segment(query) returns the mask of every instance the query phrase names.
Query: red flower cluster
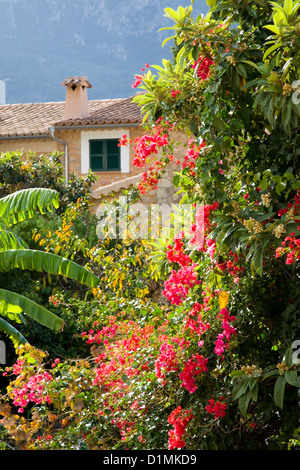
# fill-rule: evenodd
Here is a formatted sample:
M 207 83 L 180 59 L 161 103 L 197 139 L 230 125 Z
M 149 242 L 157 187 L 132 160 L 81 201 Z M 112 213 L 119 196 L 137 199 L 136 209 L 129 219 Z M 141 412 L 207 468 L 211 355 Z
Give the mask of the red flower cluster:
M 156 377 L 159 379 L 164 379 L 166 372 L 174 371 L 178 370 L 178 361 L 176 357 L 176 352 L 173 345 L 165 342 L 160 346 L 159 355 L 155 361 L 155 365 Z M 165 382 L 162 383 L 165 384 Z
M 128 324 L 120 325 L 118 330 L 105 329 L 105 331 L 109 338 L 113 331 L 125 336 L 123 338 L 114 342 L 103 341 L 106 351 L 99 355 L 96 359 L 97 366 L 95 369 L 95 378 L 93 384 L 98 385 L 103 387 L 105 391 L 114 390 L 122 390 L 126 388 L 126 384 L 121 377 L 125 375 L 128 377 L 132 377 L 142 372 L 148 368 L 147 364 L 142 363 L 138 366 L 133 367 L 133 364 L 136 363 L 136 357 L 134 353 L 144 346 L 148 344 L 148 339 L 153 331 L 153 326 L 146 326 L 143 328 L 138 327 L 135 322 L 129 322 Z M 102 339 L 104 333 L 104 328 L 99 336 L 88 339 L 93 339 L 94 342 L 98 342 L 98 339 Z
M 300 239 L 295 237 L 295 233 L 294 232 L 289 235 L 285 239 L 282 243 L 282 247 L 277 248 L 275 253 L 276 259 L 287 253 L 286 264 L 292 264 L 300 259 Z M 293 215 L 292 219 L 297 223 L 299 221 L 300 205 L 300 191 L 299 189 L 294 198 L 294 203 L 289 203 L 287 207 L 280 210 L 277 214 L 281 217 L 292 209 L 293 209 Z M 300 230 L 300 226 L 298 226 L 296 230 Z
M 142 176 L 142 180 L 138 183 L 138 187 L 141 193 L 144 194 L 150 190 L 157 189 L 157 185 L 160 178 L 165 168 L 169 162 L 174 160 L 174 158 L 171 154 L 170 156 L 166 157 L 164 161 L 156 160 L 153 165 L 149 167 L 149 171 L 144 172 Z
M 144 77 L 141 75 L 136 75 L 135 78 L 135 80 L 133 84 L 132 83 L 132 88 L 136 88 L 140 85 L 143 80 Z
M 203 58 L 200 54 L 198 60 L 198 61 L 193 64 L 192 67 L 193 69 L 197 69 L 197 75 L 201 80 L 205 80 L 209 77 L 211 72 L 211 68 L 214 63 L 214 62 L 211 58 L 205 57 Z
M 95 343 L 100 344 L 103 342 L 107 342 L 107 338 L 111 338 L 115 336 L 117 333 L 118 327 L 115 322 L 115 317 L 112 317 L 109 321 L 109 326 L 104 326 L 100 331 L 99 328 L 96 332 L 92 329 L 87 332 L 82 332 L 81 336 L 84 338 L 88 338 L 86 342 L 89 344 Z
M 136 88 L 140 85 L 144 78 L 144 75 L 135 75 L 135 80 L 133 84 L 132 83 L 132 88 Z M 146 63 L 145 66 L 148 70 L 149 67 L 149 64 Z M 143 68 L 140 70 L 144 72 L 146 70 Z
M 204 323 L 201 314 L 199 313 L 202 309 L 205 309 L 205 305 L 196 302 L 190 312 L 186 320 L 185 324 L 185 328 L 188 329 L 188 327 L 191 331 L 200 336 L 203 333 L 210 328 L 210 324 L 208 322 Z
M 13 374 L 18 375 L 22 372 L 25 361 L 19 358 L 18 358 L 16 362 L 12 367 Z M 9 369 L 10 368 L 6 369 L 9 370 Z
M 127 134 L 123 134 L 122 138 L 120 139 L 119 140 L 118 146 L 120 147 L 123 146 L 128 146 L 129 142 L 130 144 L 131 142 L 128 137 Z
M 119 145 L 128 145 L 128 143 L 134 143 L 133 147 L 135 154 L 132 162 L 135 167 L 142 168 L 150 165 L 147 171 L 143 172 L 142 179 L 138 185 L 139 191 L 143 194 L 152 189 L 156 189 L 158 181 L 169 162 L 174 161 L 174 156 L 167 152 L 169 154 L 163 158 L 162 156 L 151 162 L 151 157 L 160 153 L 166 147 L 170 146 L 169 136 L 161 122 L 158 120 L 152 134 L 146 134 L 141 137 L 137 137 L 133 142 L 128 139 L 126 134 L 119 140 Z M 172 126 L 170 126 L 168 130 L 172 130 Z
M 238 275 L 243 273 L 245 269 L 245 267 L 240 265 L 241 261 L 238 254 L 231 251 L 230 251 L 229 255 L 229 259 L 227 261 L 219 262 L 216 263 L 216 268 L 220 270 L 223 274 L 226 270 L 231 276 L 234 276 L 234 283 L 238 283 L 240 279 Z
M 168 423 L 173 425 L 174 429 L 169 431 L 168 436 L 169 434 L 168 449 L 171 450 L 176 449 L 180 449 L 184 448 L 185 444 L 183 437 L 186 432 L 186 428 L 191 419 L 194 418 L 190 410 L 183 410 L 181 406 L 178 406 L 170 415 L 168 419 Z
M 298 260 L 300 259 L 300 238 L 296 238 L 294 231 L 289 237 L 288 235 L 282 243 L 282 247 L 277 248 L 275 256 L 278 258 L 282 256 L 283 254 L 287 254 L 286 263 L 287 265 L 292 264 Z
M 177 305 L 182 303 L 189 293 L 189 289 L 200 283 L 197 279 L 197 275 L 196 270 L 197 264 L 192 261 L 184 252 L 184 246 L 182 241 L 185 235 L 183 231 L 174 238 L 175 246 L 168 245 L 167 255 L 169 262 L 177 262 L 181 267 L 178 271 L 172 270 L 171 275 L 167 281 L 165 281 L 163 294 L 170 300 L 172 304 Z M 195 218 L 195 223 L 190 227 L 190 232 L 193 236 L 190 241 L 191 245 L 197 245 L 199 251 L 204 251 L 213 259 L 215 251 L 215 241 L 207 237 L 211 228 L 210 213 L 218 208 L 219 204 L 216 202 L 211 205 L 202 206 L 196 211 Z
M 195 377 L 204 372 L 208 370 L 207 364 L 208 362 L 208 358 L 205 358 L 198 353 L 194 355 L 188 360 L 179 376 L 180 380 L 182 380 L 184 386 L 190 393 L 194 393 L 197 389 L 196 380 L 195 382 Z
M 144 167 L 149 156 L 153 154 L 158 154 L 159 150 L 160 149 L 165 146 L 168 146 L 170 142 L 169 141 L 168 135 L 165 131 L 164 127 L 158 123 L 154 128 L 153 134 L 145 134 L 141 137 L 137 137 L 134 142 L 134 146 L 135 154 L 132 164 L 137 167 Z
M 225 409 L 226 411 L 227 407 L 225 403 L 222 403 L 223 400 L 224 402 L 224 398 L 222 398 L 221 401 L 215 401 L 214 399 L 210 399 L 209 401 L 209 405 L 208 405 L 204 408 L 211 414 L 213 414 L 216 420 L 219 418 L 223 418 L 226 414 Z
M 191 176 L 195 176 L 196 175 L 195 171 L 196 163 L 197 159 L 200 157 L 202 149 L 206 147 L 206 143 L 204 139 L 200 144 L 196 144 L 193 140 L 190 140 L 188 144 L 188 150 L 185 156 L 184 157 L 182 165 L 182 169 L 188 168 L 191 175 Z
M 25 408 L 30 401 L 36 404 L 45 403 L 51 404 L 51 400 L 49 395 L 44 393 L 44 388 L 45 382 L 52 380 L 53 376 L 46 371 L 45 372 L 31 376 L 26 383 L 25 382 L 21 388 L 15 388 L 13 391 L 13 403 L 15 406 L 19 406 L 18 412 L 23 413 Z
M 229 322 L 237 320 L 235 316 L 230 316 L 228 311 L 226 308 L 222 308 L 220 312 L 218 317 L 223 318 L 222 323 L 223 333 L 219 334 L 216 341 L 215 342 L 215 353 L 219 356 L 221 356 L 224 352 L 224 350 L 228 348 L 231 335 L 236 333 L 236 329 L 234 327 L 230 326 Z M 224 339 L 228 341 L 225 343 Z
M 197 263 L 193 263 L 189 266 L 184 266 L 177 271 L 172 269 L 171 275 L 168 280 L 164 282 L 164 288 L 163 295 L 169 299 L 173 305 L 179 305 L 182 303 L 189 293 L 189 290 L 202 281 L 197 280 L 197 275 L 196 271 Z
M 184 253 L 184 245 L 183 241 L 182 241 L 185 235 L 184 232 L 180 232 L 180 233 L 174 236 L 174 248 L 172 245 L 168 245 L 167 248 L 167 257 L 169 262 L 172 263 L 177 263 L 181 266 L 186 266 L 192 263 L 192 261 L 190 257 Z
M 176 95 L 180 94 L 180 90 L 171 90 L 171 94 L 174 99 L 176 96 Z
M 193 245 L 198 245 L 198 251 L 208 252 L 212 259 L 214 254 L 215 248 L 215 241 L 208 238 L 209 233 L 212 227 L 211 228 L 210 216 L 212 212 L 216 210 L 219 206 L 219 202 L 215 202 L 211 205 L 208 204 L 204 206 L 200 206 L 195 215 L 195 223 L 191 225 L 190 230 L 190 234 L 193 234 L 193 237 L 190 242 Z
M 48 300 L 50 301 L 48 302 L 54 306 L 56 306 L 60 303 L 60 299 L 58 299 L 55 295 L 51 295 Z
M 280 216 L 280 217 L 286 213 L 292 208 L 294 208 L 294 215 L 295 215 L 299 214 L 300 210 L 300 190 L 298 190 L 298 191 L 294 198 L 294 203 L 288 203 L 287 207 L 282 209 L 278 211 L 278 216 Z

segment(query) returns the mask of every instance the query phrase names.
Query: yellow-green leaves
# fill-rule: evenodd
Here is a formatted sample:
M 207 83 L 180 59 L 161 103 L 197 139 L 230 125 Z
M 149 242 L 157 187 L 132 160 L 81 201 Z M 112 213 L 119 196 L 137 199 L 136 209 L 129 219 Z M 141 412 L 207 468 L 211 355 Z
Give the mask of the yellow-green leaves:
M 185 8 L 181 6 L 179 6 L 177 10 L 178 11 L 176 11 L 171 8 L 165 8 L 165 16 L 171 19 L 176 22 L 176 26 L 182 27 L 184 24 L 187 17 L 189 17 L 192 11 L 192 7 L 190 6 Z
M 273 7 L 273 19 L 275 26 L 288 25 L 292 25 L 300 20 L 297 19 L 298 10 L 300 7 L 299 0 L 292 1 L 294 0 L 284 0 L 283 6 L 278 3 L 274 2 L 270 2 Z
M 297 59 L 298 61 L 299 43 L 298 45 L 300 18 L 299 13 L 300 3 L 297 1 L 289 0 L 285 0 L 283 6 L 274 2 L 270 2 L 273 7 L 273 24 L 265 25 L 264 28 L 273 33 L 267 40 L 266 44 L 273 44 L 265 51 L 263 60 L 270 56 L 274 56 L 276 59 L 276 66 L 283 66 L 287 62 L 296 69 L 298 68 Z M 286 49 L 287 45 L 289 48 L 289 54 Z M 294 58 L 295 62 L 288 59 Z M 293 48 L 297 49 L 293 52 Z M 292 43 L 292 49 L 290 46 Z
M 176 31 L 179 30 L 184 27 L 187 20 L 190 16 L 192 11 L 192 6 L 187 7 L 185 8 L 181 6 L 179 6 L 177 10 L 178 11 L 176 11 L 171 8 L 167 8 L 163 11 L 165 11 L 165 16 L 175 22 L 175 26 L 165 27 L 161 28 L 160 31 L 167 30 L 172 30 Z M 167 38 L 163 41 L 162 46 L 163 46 L 170 40 L 172 40 L 176 38 L 176 34 L 172 36 Z M 177 38 L 177 42 L 179 45 L 180 41 L 180 39 L 178 36 Z

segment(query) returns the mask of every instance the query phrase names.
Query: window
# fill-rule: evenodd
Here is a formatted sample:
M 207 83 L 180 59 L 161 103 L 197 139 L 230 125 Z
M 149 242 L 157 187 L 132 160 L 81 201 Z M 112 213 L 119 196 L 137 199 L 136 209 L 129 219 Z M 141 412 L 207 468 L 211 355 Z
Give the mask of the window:
M 96 166 L 97 160 L 93 162 L 94 158 L 91 159 L 91 152 L 90 147 L 92 142 L 115 141 L 116 143 L 115 149 L 119 141 L 125 133 L 130 139 L 130 129 L 126 128 L 119 128 L 113 129 L 97 129 L 81 130 L 81 174 L 87 174 L 91 168 L 91 164 Z M 126 174 L 130 173 L 130 146 L 117 147 L 117 152 L 119 152 L 119 172 Z M 103 154 L 101 150 L 98 154 L 96 150 L 95 154 L 92 151 L 92 156 L 97 157 L 95 156 L 101 157 Z M 118 170 L 103 170 L 93 170 L 103 172 L 108 171 L 117 172 Z M 99 158 L 98 161 L 99 167 L 103 166 L 101 158 Z
M 92 171 L 121 171 L 120 153 L 119 140 L 117 139 L 103 139 L 99 140 L 89 140 L 90 167 Z

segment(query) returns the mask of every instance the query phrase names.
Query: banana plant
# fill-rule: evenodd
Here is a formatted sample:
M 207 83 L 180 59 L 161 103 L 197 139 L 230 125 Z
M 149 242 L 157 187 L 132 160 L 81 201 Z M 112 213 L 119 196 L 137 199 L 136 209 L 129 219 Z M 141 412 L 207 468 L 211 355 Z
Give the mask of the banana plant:
M 54 275 L 60 275 L 77 281 L 90 287 L 94 287 L 98 284 L 99 280 L 92 272 L 70 260 L 54 254 L 30 249 L 22 239 L 11 231 L 11 227 L 24 219 L 33 217 L 39 212 L 51 211 L 59 207 L 59 193 L 53 189 L 35 188 L 21 190 L 0 199 L 0 271 L 5 272 L 14 269 L 28 270 L 38 272 L 44 272 Z M 58 332 L 63 328 L 63 320 L 44 307 L 17 293 L 0 288 L 0 330 L 10 337 L 16 344 L 28 342 L 23 336 L 9 321 L 23 322 L 27 316 L 44 326 Z

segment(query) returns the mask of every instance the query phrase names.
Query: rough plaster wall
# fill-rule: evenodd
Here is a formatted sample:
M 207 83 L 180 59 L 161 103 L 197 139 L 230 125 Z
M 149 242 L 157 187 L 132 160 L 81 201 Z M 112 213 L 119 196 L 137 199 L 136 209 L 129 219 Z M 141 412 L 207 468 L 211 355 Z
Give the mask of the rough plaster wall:
M 29 153 L 30 151 L 36 153 L 37 155 L 50 153 L 57 150 L 57 143 L 51 139 L 41 138 L 42 139 L 36 138 L 38 139 L 9 139 L 0 141 L 0 153 L 13 152 L 20 151 L 24 153 Z

